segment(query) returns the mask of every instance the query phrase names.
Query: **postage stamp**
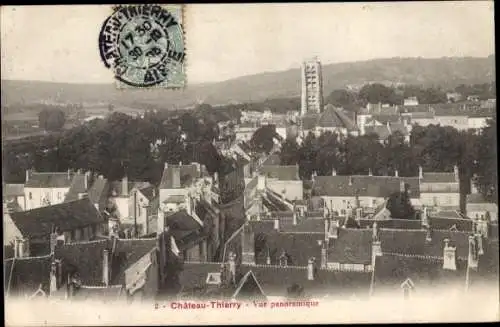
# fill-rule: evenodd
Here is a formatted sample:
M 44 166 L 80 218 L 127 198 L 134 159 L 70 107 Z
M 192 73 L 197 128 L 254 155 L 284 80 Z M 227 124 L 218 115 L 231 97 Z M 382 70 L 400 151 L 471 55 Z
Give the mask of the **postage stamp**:
M 145 88 L 152 87 L 175 88 L 184 87 L 186 82 L 185 65 L 185 45 L 182 25 L 183 21 L 183 5 L 158 5 L 142 4 L 140 5 L 121 5 L 114 7 L 113 12 L 103 23 L 99 36 L 99 49 L 101 58 L 105 66 L 113 71 L 118 88 Z

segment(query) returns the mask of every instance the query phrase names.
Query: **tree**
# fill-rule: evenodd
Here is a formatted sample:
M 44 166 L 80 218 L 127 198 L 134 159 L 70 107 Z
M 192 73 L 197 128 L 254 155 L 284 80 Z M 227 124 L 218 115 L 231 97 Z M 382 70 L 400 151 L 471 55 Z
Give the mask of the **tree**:
M 326 96 L 325 102 L 333 105 L 337 107 L 342 107 L 347 110 L 353 110 L 356 104 L 357 99 L 356 98 L 356 94 L 348 91 L 344 89 L 338 89 L 331 92 L 327 98 Z
M 378 83 L 368 84 L 362 87 L 359 93 L 359 98 L 365 103 L 381 103 L 396 104 L 400 104 L 402 100 L 401 96 L 396 94 L 394 89 L 390 88 Z
M 496 122 L 496 118 L 495 118 L 488 121 L 488 125 L 482 129 L 480 136 L 478 137 L 476 146 L 477 150 L 475 159 L 476 163 L 476 169 L 477 177 L 476 182 L 479 192 L 487 199 L 493 201 L 497 200 L 498 188 L 497 161 Z
M 274 145 L 274 139 L 277 135 L 275 125 L 266 125 L 257 129 L 252 136 L 251 141 L 250 139 L 250 144 L 254 151 L 261 152 L 270 153 Z
M 415 219 L 415 210 L 411 203 L 410 196 L 408 191 L 408 187 L 409 186 L 405 185 L 405 190 L 402 192 L 395 192 L 390 195 L 387 204 L 387 208 L 390 212 L 392 218 L 399 219 Z
M 47 131 L 56 131 L 61 130 L 65 123 L 65 114 L 63 110 L 59 109 L 43 109 L 39 114 L 39 124 L 40 128 L 42 128 Z
M 299 147 L 295 139 L 288 139 L 282 144 L 280 154 L 279 153 L 280 158 L 280 163 L 283 165 L 294 165 L 298 163 L 299 159 Z

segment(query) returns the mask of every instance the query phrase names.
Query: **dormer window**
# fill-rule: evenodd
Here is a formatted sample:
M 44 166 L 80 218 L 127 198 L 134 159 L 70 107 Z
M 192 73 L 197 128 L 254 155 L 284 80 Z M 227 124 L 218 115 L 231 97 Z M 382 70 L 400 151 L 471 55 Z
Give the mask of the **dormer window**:
M 279 258 L 279 262 L 280 266 L 286 267 L 288 264 L 288 256 L 286 252 L 284 251 L 283 251 Z

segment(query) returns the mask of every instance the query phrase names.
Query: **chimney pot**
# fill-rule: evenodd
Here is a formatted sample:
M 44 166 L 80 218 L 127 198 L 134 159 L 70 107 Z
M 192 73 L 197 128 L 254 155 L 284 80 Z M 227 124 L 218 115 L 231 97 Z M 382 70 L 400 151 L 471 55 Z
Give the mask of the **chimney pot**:
M 315 260 L 314 258 L 310 258 L 308 261 L 307 272 L 307 276 L 308 280 L 314 280 L 315 274 L 315 270 L 314 263 L 315 265 Z
M 399 177 L 399 174 L 397 168 L 394 173 L 395 177 Z
M 109 285 L 110 272 L 109 261 L 109 251 L 108 249 L 104 249 L 103 252 L 103 274 L 102 279 L 104 284 L 107 286 Z
M 280 223 L 278 218 L 275 218 L 274 221 L 274 229 L 277 231 L 279 231 L 279 227 Z
M 29 180 L 30 174 L 31 172 L 28 168 L 26 171 L 26 179 L 25 177 L 27 183 Z
M 421 166 L 419 166 L 419 179 L 423 179 L 423 170 Z
M 168 168 L 168 164 L 166 161 L 164 164 L 164 169 L 167 169 Z
M 58 288 L 57 281 L 57 265 L 55 261 L 52 261 L 50 271 L 50 284 L 49 289 L 51 297 L 53 295 L 54 295 Z

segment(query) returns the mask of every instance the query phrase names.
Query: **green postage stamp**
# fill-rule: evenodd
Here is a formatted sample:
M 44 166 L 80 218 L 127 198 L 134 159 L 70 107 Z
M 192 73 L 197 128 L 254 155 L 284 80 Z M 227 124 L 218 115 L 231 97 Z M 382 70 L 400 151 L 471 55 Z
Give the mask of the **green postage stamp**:
M 183 5 L 160 5 L 142 4 L 140 5 L 121 5 L 113 8 L 113 12 L 104 22 L 99 33 L 99 49 L 101 58 L 105 66 L 113 71 L 118 88 L 147 88 L 151 87 L 172 88 L 180 88 L 185 86 L 186 82 L 185 61 L 186 57 L 183 27 Z

